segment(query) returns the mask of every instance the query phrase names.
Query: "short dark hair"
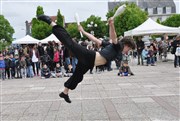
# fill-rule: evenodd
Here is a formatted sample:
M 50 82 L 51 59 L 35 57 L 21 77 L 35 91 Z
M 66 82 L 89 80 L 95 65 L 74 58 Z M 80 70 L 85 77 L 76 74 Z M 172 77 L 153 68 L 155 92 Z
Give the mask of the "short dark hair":
M 134 39 L 131 37 L 124 37 L 119 41 L 121 42 L 125 45 L 126 45 L 134 50 L 136 47 L 136 45 Z

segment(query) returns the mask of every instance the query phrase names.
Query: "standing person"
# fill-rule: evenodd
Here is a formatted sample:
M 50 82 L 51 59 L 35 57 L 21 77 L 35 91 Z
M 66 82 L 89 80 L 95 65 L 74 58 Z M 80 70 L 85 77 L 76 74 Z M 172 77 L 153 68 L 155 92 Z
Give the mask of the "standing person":
M 41 61 L 43 54 L 44 56 L 44 47 L 43 49 L 42 45 L 40 41 L 38 44 L 37 50 L 38 48 L 39 55 L 40 59 L 39 57 L 39 62 L 40 64 L 38 65 L 42 66 L 42 59 Z
M 174 54 L 174 65 L 175 69 L 179 64 L 180 67 L 180 56 L 178 56 L 175 54 L 176 52 L 177 47 L 180 45 L 180 35 L 178 35 L 174 41 L 173 43 L 172 41 L 172 48 L 173 46 L 172 54 Z
M 11 62 L 9 58 L 9 57 L 8 53 L 5 57 L 4 62 L 5 60 L 5 76 L 6 78 L 6 73 L 9 80 L 10 78 L 10 64 Z
M 57 63 L 61 62 L 60 61 L 60 57 L 59 54 L 60 56 L 59 51 L 55 46 L 54 51 L 54 57 L 53 61 L 54 67 L 52 68 L 55 68 Z
M 148 52 L 147 61 L 147 66 L 151 64 L 151 66 L 155 66 L 154 56 L 154 52 L 152 44 L 149 48 Z
M 27 78 L 33 78 L 34 75 L 32 65 L 32 60 L 29 55 L 28 53 L 26 56 L 25 62 L 26 60 L 27 73 Z
M 51 63 L 53 63 L 53 60 L 54 56 L 53 58 L 54 54 L 53 44 L 50 40 L 48 43 L 48 45 L 46 49 L 47 53 L 51 59 L 50 58 Z M 50 71 L 54 71 L 54 70 L 53 66 L 54 68 L 53 64 L 52 64 L 49 65 Z
M 37 76 L 39 76 L 39 52 L 38 52 L 38 49 L 36 48 L 36 45 L 33 46 L 32 50 L 31 50 L 31 52 L 30 52 L 30 57 L 32 58 L 32 67 L 33 67 L 33 71 L 35 76 L 37 75 Z M 37 70 L 35 71 L 35 70 Z M 36 69 L 35 69 L 36 68 Z
M 23 55 L 20 59 L 20 64 L 21 74 L 22 78 L 26 78 L 26 64 L 25 57 Z
M 118 53 L 123 51 L 125 53 L 132 49 L 135 49 L 135 45 L 134 40 L 130 37 L 126 37 L 121 40 L 121 42 L 118 42 L 117 40 L 117 36 L 115 31 L 113 19 L 111 17 L 109 20 L 109 26 L 110 32 L 109 30 L 110 36 L 110 37 L 112 40 L 112 44 L 109 45 L 105 47 L 102 51 L 98 52 L 93 51 L 91 50 L 87 50 L 87 49 L 72 41 L 72 39 L 65 29 L 62 27 L 55 24 L 57 23 L 52 22 L 50 17 L 49 16 L 41 15 L 37 18 L 47 23 L 52 26 L 53 26 L 53 30 L 52 28 L 53 33 L 64 45 L 65 46 L 77 57 L 78 61 L 75 71 L 71 77 L 65 82 L 64 87 L 65 85 L 64 91 L 59 94 L 59 96 L 65 100 L 66 102 L 71 103 L 71 101 L 68 95 L 70 89 L 72 90 L 76 88 L 79 82 L 80 83 L 83 79 L 83 77 L 86 72 L 95 65 L 95 66 L 99 65 L 103 65 L 112 60 L 115 59 Z M 94 37 L 93 35 L 90 37 Z
M 5 63 L 4 58 L 2 53 L 0 51 L 0 79 L 5 80 Z
M 10 66 L 11 78 L 14 79 L 15 77 L 15 59 L 13 55 L 14 54 L 10 54 Z
M 19 54 L 19 58 L 21 58 L 23 56 L 24 52 L 22 47 L 20 47 L 18 52 Z
M 15 70 L 17 78 L 16 76 L 17 80 L 18 78 L 22 78 L 21 73 L 20 63 L 19 56 L 17 55 L 15 55 Z
M 70 57 L 70 52 L 68 48 L 66 47 L 64 47 L 64 51 L 62 52 L 64 52 L 63 56 L 64 54 L 64 58 L 65 62 L 64 60 L 65 64 L 64 62 L 64 67 L 66 71 L 66 73 L 71 72 L 72 68 Z
M 142 37 L 139 37 L 137 43 L 136 42 L 137 48 L 138 61 L 138 65 L 140 65 L 140 58 L 141 60 L 141 64 L 144 65 L 142 55 L 142 50 L 143 50 L 145 45 L 144 44 L 144 43 L 141 38 Z
M 38 44 L 37 50 L 38 48 L 39 55 L 40 57 L 44 55 L 44 49 L 40 41 Z
M 153 46 L 154 52 L 154 61 L 157 62 L 157 51 L 158 53 L 157 41 L 155 39 L 151 45 Z

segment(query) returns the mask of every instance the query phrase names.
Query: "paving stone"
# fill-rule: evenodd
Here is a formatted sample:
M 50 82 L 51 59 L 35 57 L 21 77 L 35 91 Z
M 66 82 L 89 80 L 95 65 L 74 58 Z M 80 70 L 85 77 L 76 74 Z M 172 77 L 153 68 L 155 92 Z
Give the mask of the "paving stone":
M 3 81 L 0 96 L 2 100 L 0 107 L 2 109 L 1 113 L 3 121 L 73 121 L 157 121 L 155 120 L 164 121 L 178 121 L 177 112 L 179 112 L 179 98 L 180 100 L 179 91 L 179 81 L 177 75 L 178 73 L 176 69 L 174 69 L 172 60 L 171 62 L 164 63 L 158 62 L 157 66 L 153 67 L 149 66 L 138 66 L 134 63 L 135 64 L 130 64 L 132 70 L 135 74 L 135 76 L 125 77 L 121 77 L 117 76 L 118 70 L 114 70 L 110 72 L 106 71 L 100 74 L 95 73 L 91 74 L 88 73 L 84 75 L 84 80 L 79 84 L 75 90 L 70 91 L 69 95 L 72 101 L 72 104 L 66 103 L 61 97 L 60 99 L 59 94 L 64 88 L 64 82 L 69 78 L 63 78 L 41 79 L 38 77 L 31 79 L 18 79 Z M 176 115 L 171 114 L 176 111 Z M 116 66 L 113 64 L 114 68 Z M 157 99 L 160 98 L 161 100 Z
M 156 102 L 151 98 L 132 98 L 132 99 L 135 103 L 139 103 L 152 102 Z

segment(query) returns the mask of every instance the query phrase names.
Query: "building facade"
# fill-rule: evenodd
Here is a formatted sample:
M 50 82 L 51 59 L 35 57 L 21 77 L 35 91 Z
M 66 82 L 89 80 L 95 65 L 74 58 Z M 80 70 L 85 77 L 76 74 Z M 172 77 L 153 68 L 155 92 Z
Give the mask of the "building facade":
M 142 10 L 147 12 L 149 17 L 155 21 L 158 19 L 160 19 L 160 21 L 164 21 L 165 20 L 170 16 L 176 13 L 176 8 L 175 4 L 173 0 L 129 0 L 127 1 L 136 3 L 137 7 L 138 5 Z M 120 2 L 108 2 L 108 7 L 109 11 L 113 9 L 115 6 L 120 4 Z

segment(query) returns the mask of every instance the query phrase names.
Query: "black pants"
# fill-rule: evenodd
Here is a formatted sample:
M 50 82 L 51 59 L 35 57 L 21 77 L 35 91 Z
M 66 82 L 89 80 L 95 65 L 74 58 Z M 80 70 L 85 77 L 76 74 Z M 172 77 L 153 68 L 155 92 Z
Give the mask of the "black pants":
M 10 76 L 10 69 L 9 68 L 5 68 L 5 78 L 7 73 L 8 78 L 9 80 Z
M 90 69 L 94 66 L 95 56 L 95 51 L 89 50 L 88 50 L 80 45 L 72 41 L 72 39 L 65 29 L 62 27 L 57 25 L 53 27 L 53 33 L 65 46 L 66 47 L 77 57 L 78 61 L 78 63 L 76 67 L 75 71 L 71 77 L 65 82 L 64 86 L 72 90 L 75 89 L 79 82 L 81 82 L 83 79 L 83 75 Z
M 179 66 L 180 66 L 180 56 L 176 56 L 174 53 L 175 58 L 174 56 L 174 67 Z

